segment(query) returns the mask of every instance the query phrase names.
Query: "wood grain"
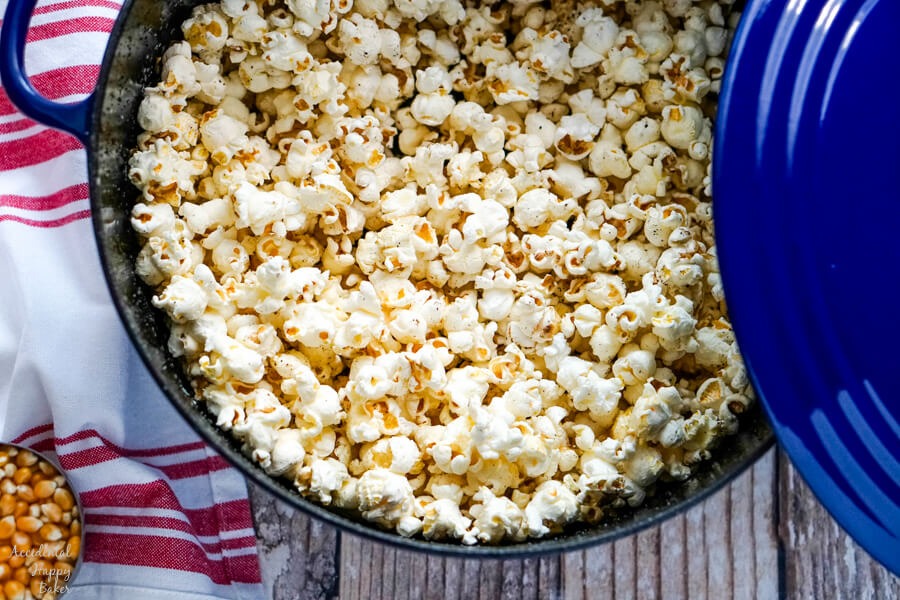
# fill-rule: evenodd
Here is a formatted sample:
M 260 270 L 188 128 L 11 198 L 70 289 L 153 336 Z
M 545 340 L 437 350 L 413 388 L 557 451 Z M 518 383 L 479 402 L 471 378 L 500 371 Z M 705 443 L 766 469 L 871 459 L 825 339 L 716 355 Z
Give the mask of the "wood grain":
M 341 600 L 393 599 L 400 600 L 470 600 L 519 600 L 561 597 L 561 561 L 559 556 L 542 559 L 508 560 L 475 560 L 427 556 L 417 553 L 396 549 L 344 534 L 341 549 L 340 595 Z
M 851 539 L 843 532 L 820 504 L 787 459 L 782 459 L 780 469 L 780 531 L 784 544 L 784 585 L 791 598 L 851 598 L 855 600 L 900 600 L 900 579 L 892 575 L 872 559 Z
M 314 600 L 337 597 L 338 565 L 337 560 L 340 536 L 336 529 L 288 507 L 262 489 L 250 484 L 249 488 L 256 526 L 262 578 L 266 588 L 267 598 L 274 600 Z
M 778 543 L 773 519 L 776 489 L 774 454 L 770 452 L 751 469 L 730 485 L 700 505 L 658 526 L 612 544 L 563 555 L 563 595 L 568 600 L 692 599 L 755 598 L 766 599 L 778 597 L 778 570 L 757 570 L 756 565 L 777 565 Z M 768 526 L 756 526 L 759 520 Z
M 874 562 L 846 536 L 820 506 L 784 456 L 772 451 L 733 483 L 698 506 L 658 526 L 610 544 L 540 559 L 479 561 L 430 556 L 399 550 L 341 533 L 285 507 L 261 490 L 251 489 L 259 539 L 260 558 L 269 599 L 404 600 L 515 600 L 544 599 L 587 600 L 738 600 L 786 598 L 792 600 L 900 600 L 900 581 Z

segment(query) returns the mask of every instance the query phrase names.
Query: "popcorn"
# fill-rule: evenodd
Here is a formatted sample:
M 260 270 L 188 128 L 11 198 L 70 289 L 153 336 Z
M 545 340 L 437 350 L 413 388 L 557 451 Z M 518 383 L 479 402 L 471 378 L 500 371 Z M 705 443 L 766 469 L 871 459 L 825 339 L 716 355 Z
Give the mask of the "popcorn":
M 195 65 L 191 58 L 191 48 L 187 42 L 176 42 L 164 54 L 162 58 L 162 79 L 157 89 L 183 106 L 185 99 L 196 95 L 200 90 L 200 86 L 197 81 L 197 74 Z
M 584 11 L 575 19 L 575 26 L 582 28 L 582 40 L 574 49 L 571 61 L 572 66 L 579 69 L 587 68 L 595 65 L 602 61 L 603 57 L 612 49 L 619 34 L 619 26 L 610 18 L 605 16 L 601 8 L 592 8 Z
M 539 227 L 549 220 L 563 216 L 566 210 L 561 200 L 554 194 L 545 189 L 536 188 L 521 195 L 515 205 L 513 211 L 513 222 L 523 229 L 531 229 Z
M 608 124 L 612 128 L 604 127 L 606 140 L 618 141 L 618 132 L 627 129 L 646 112 L 646 105 L 642 97 L 634 87 L 619 86 L 606 100 L 606 115 Z
M 712 229 L 709 189 L 712 128 L 708 95 L 719 88 L 733 20 L 726 21 L 721 2 L 652 1 L 554 11 L 527 1 L 466 8 L 456 0 L 376 0 L 264 3 L 225 0 L 197 8 L 181 26 L 186 41 L 174 44 L 162 58 L 162 82 L 146 91 L 136 117 L 143 130 L 129 164 L 129 176 L 141 192 L 130 219 L 142 242 L 135 268 L 170 321 L 169 350 L 183 359 L 197 395 L 256 463 L 269 474 L 287 478 L 306 497 L 353 512 L 404 535 L 472 544 L 517 541 L 558 532 L 573 520 L 602 520 L 605 506 L 639 505 L 660 476 L 684 479 L 722 437 L 734 432 L 753 394 L 725 310 Z
M 538 486 L 524 511 L 525 515 L 525 525 L 530 535 L 545 535 L 553 529 L 558 529 L 575 518 L 578 513 L 578 503 L 574 494 L 559 481 L 549 480 Z
M 418 511 L 423 522 L 422 531 L 423 535 L 426 539 L 463 538 L 473 521 L 463 516 L 457 503 L 449 499 L 437 499 L 421 507 Z
M 317 29 L 323 32 L 330 31 L 336 24 L 336 20 L 332 15 L 333 6 L 335 10 L 340 3 L 326 1 L 308 2 L 300 0 L 287 0 L 286 4 L 291 13 L 295 16 L 294 30 L 302 36 L 312 36 Z
M 478 540 L 487 543 L 495 543 L 507 538 L 520 541 L 525 538 L 524 523 L 524 513 L 518 506 L 509 499 L 503 496 L 496 496 L 487 489 L 482 489 L 474 497 L 481 502 L 473 506 L 470 512 L 476 517 L 473 526 L 473 531 Z
M 427 323 L 416 311 L 410 310 L 401 310 L 395 312 L 388 324 L 388 328 L 394 338 L 401 343 L 422 343 L 426 340 L 427 330 Z
M 278 400 L 272 393 L 267 390 L 261 388 L 245 395 L 246 422 L 235 424 L 234 429 L 235 434 L 246 439 L 251 446 L 263 452 L 259 456 L 262 460 L 264 469 L 268 464 L 270 454 L 275 442 L 277 430 L 284 428 L 290 421 L 290 413 Z
M 351 64 L 360 65 L 374 64 L 378 61 L 380 53 L 379 34 L 379 28 L 376 21 L 364 17 L 357 13 L 341 20 L 338 27 L 338 41 L 346 57 Z M 397 50 L 399 54 L 399 36 L 397 42 Z
M 653 353 L 648 351 L 629 348 L 624 348 L 619 352 L 619 357 L 614 363 L 612 368 L 615 375 L 624 385 L 628 386 L 633 385 L 647 381 L 655 373 L 656 369 L 655 357 Z
M 447 383 L 444 390 L 448 398 L 450 409 L 461 413 L 467 408 L 481 405 L 489 390 L 486 373 L 482 369 L 472 366 L 450 369 L 447 373 Z
M 692 302 L 683 296 L 677 296 L 676 302 L 654 313 L 651 321 L 653 332 L 659 339 L 661 346 L 668 350 L 678 351 L 690 347 L 691 343 L 690 337 L 693 332 L 697 321 L 692 317 Z
M 612 49 L 602 63 L 604 70 L 615 83 L 626 85 L 639 85 L 649 80 L 649 73 L 646 67 L 647 54 L 645 50 L 638 45 L 635 49 L 635 44 L 630 36 L 626 36 L 626 43 L 621 47 Z
M 280 231 L 282 236 L 288 231 L 297 230 L 305 224 L 305 215 L 298 200 L 287 196 L 277 190 L 263 191 L 247 183 L 242 183 L 234 193 L 234 211 L 237 217 L 236 226 L 240 228 L 250 228 L 254 234 L 260 235 L 270 227 L 276 232 Z
M 153 133 L 164 131 L 174 123 L 176 114 L 169 101 L 164 97 L 160 95 L 151 93 L 145 96 L 139 107 L 138 114 L 138 123 L 143 129 Z
M 657 141 L 660 137 L 660 124 L 654 119 L 648 117 L 639 120 L 632 125 L 624 134 L 624 140 L 627 146 L 628 151 L 632 153 L 637 150 Z
M 502 269 L 495 271 L 487 270 L 481 275 L 475 278 L 475 286 L 482 291 L 477 304 L 479 315 L 487 321 L 502 321 L 511 311 L 515 299 L 516 275 L 509 270 Z
M 674 204 L 661 207 L 651 207 L 647 212 L 644 228 L 644 233 L 648 241 L 652 244 L 658 247 L 666 247 L 670 245 L 669 240 L 671 236 L 680 226 L 688 221 L 688 217 L 685 209 L 680 205 Z
M 495 401 L 486 409 L 476 408 L 470 411 L 473 416 L 472 441 L 482 458 L 489 460 L 499 459 L 501 457 L 511 460 L 516 460 L 522 453 L 523 434 L 521 430 L 513 426 L 515 422 L 515 416 L 503 408 L 500 402 Z
M 139 254 L 136 267 L 138 273 L 144 281 L 151 285 L 156 285 L 166 278 L 188 273 L 193 266 L 202 262 L 203 258 L 203 251 L 201 247 L 191 242 L 192 235 L 181 220 L 176 220 L 172 229 L 160 231 L 160 235 L 149 238 Z
M 532 349 L 550 341 L 555 333 L 560 330 L 560 316 L 553 306 L 548 304 L 543 296 L 536 291 L 519 296 L 513 305 L 505 329 L 505 335 L 520 348 Z
M 219 108 L 202 115 L 199 129 L 201 142 L 215 161 L 221 164 L 227 163 L 234 155 L 238 151 L 247 144 L 247 125 L 232 117 Z
M 695 355 L 695 359 L 700 366 L 714 370 L 724 367 L 734 346 L 734 335 L 730 329 L 715 327 L 704 327 L 695 331 L 695 338 L 698 344 L 698 349 Z
M 668 285 L 678 288 L 683 288 L 693 286 L 702 279 L 705 260 L 702 255 L 695 252 L 689 245 L 670 247 L 661 253 L 656 271 L 659 278 Z
M 492 64 L 488 70 L 492 78 L 488 88 L 496 103 L 501 105 L 528 100 L 536 100 L 538 96 L 539 76 L 532 68 L 516 62 L 510 62 L 496 66 Z
M 309 483 L 304 486 L 309 492 L 317 497 L 318 501 L 326 505 L 330 504 L 335 500 L 335 496 L 340 492 L 349 479 L 349 475 L 346 466 L 338 460 L 331 458 L 314 460 L 308 468 Z
M 454 25 L 460 21 L 464 15 L 464 10 L 461 4 L 456 0 L 445 1 L 437 0 L 398 0 L 393 3 L 397 10 L 402 16 L 411 18 L 418 22 L 423 21 L 431 15 L 437 14 L 449 25 Z
M 184 219 L 189 229 L 196 234 L 203 234 L 213 228 L 227 228 L 233 225 L 235 220 L 231 203 L 225 198 L 215 198 L 202 204 L 184 203 L 179 209 L 179 213 Z
M 593 419 L 602 427 L 608 426 L 616 412 L 623 384 L 619 378 L 604 379 L 593 370 L 591 363 L 576 357 L 566 357 L 561 361 L 557 375 L 557 381 L 570 394 L 574 407 L 578 410 L 589 411 Z
M 450 95 L 445 92 L 441 93 L 422 94 L 418 95 L 411 106 L 411 110 L 416 120 L 424 125 L 431 126 L 440 126 L 452 111 L 455 101 Z
M 698 108 L 687 106 L 667 106 L 662 113 L 663 119 L 660 129 L 663 138 L 672 146 L 679 149 L 691 149 L 692 145 L 699 144 L 708 144 L 712 134 L 704 121 L 703 115 Z
M 263 377 L 265 372 L 264 357 L 227 335 L 219 335 L 206 339 L 206 345 L 221 362 L 223 372 L 243 383 L 252 384 L 258 383 Z
M 317 386 L 314 391 L 305 393 L 301 391 L 304 385 L 316 385 L 313 374 L 313 379 L 308 378 L 304 380 L 296 377 L 289 384 L 287 379 L 282 384 L 282 390 L 289 394 L 291 389 L 298 390 L 299 401 L 294 403 L 291 409 L 295 417 L 295 421 L 307 437 L 318 436 L 327 427 L 337 425 L 342 421 L 344 414 L 336 391 L 328 385 Z M 289 390 L 284 390 L 287 384 Z
M 150 237 L 174 228 L 175 218 L 174 212 L 169 204 L 155 203 L 150 204 L 138 203 L 132 209 L 132 215 L 131 222 L 132 228 L 140 234 L 146 237 Z
M 581 113 L 562 117 L 556 130 L 554 144 L 557 150 L 567 158 L 574 160 L 580 160 L 589 154 L 594 145 L 593 139 L 599 134 L 600 127 L 592 122 L 587 116 Z
M 547 77 L 557 79 L 566 83 L 570 82 L 574 76 L 573 70 L 570 61 L 570 45 L 567 38 L 558 31 L 554 30 L 544 34 L 538 34 L 532 45 L 529 60 L 533 69 Z
M 182 31 L 186 40 L 190 43 L 191 51 L 201 57 L 205 62 L 210 63 L 216 61 L 225 47 L 229 33 L 229 24 L 226 16 L 214 5 L 196 6 L 190 18 L 182 24 Z
M 590 152 L 589 161 L 590 169 L 593 174 L 600 178 L 615 177 L 622 179 L 628 178 L 632 174 L 632 169 L 628 162 L 628 157 L 621 147 L 611 142 L 601 141 L 595 144 Z
M 382 438 L 363 451 L 361 459 L 365 464 L 387 469 L 397 474 L 404 475 L 411 473 L 420 461 L 421 453 L 413 440 L 400 436 L 388 438 Z
M 170 281 L 161 294 L 153 297 L 152 302 L 155 307 L 165 309 L 172 320 L 178 323 L 182 323 L 196 320 L 205 311 L 207 304 L 206 291 L 191 279 L 177 274 Z
M 612 327 L 604 324 L 596 328 L 589 339 L 589 345 L 592 353 L 597 360 L 607 363 L 615 358 L 622 346 L 623 341 L 618 331 Z
M 197 161 L 192 160 L 163 140 L 155 140 L 149 149 L 139 151 L 133 154 L 129 162 L 129 178 L 143 193 L 143 198 L 148 201 L 159 201 L 178 206 L 183 198 L 192 199 L 195 190 L 194 183 L 198 177 L 204 173 L 206 167 Z
M 273 475 L 282 475 L 302 464 L 305 454 L 305 450 L 301 441 L 301 432 L 293 429 L 282 429 L 277 432 L 270 456 L 270 461 L 267 471 Z

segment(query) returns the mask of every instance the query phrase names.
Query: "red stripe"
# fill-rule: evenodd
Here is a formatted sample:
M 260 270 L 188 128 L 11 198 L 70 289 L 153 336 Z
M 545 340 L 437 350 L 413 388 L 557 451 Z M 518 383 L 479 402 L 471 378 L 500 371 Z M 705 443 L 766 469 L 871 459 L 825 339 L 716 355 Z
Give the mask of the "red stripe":
M 121 9 L 121 4 L 119 3 L 106 0 L 70 0 L 66 2 L 61 2 L 49 5 L 37 7 L 32 11 L 32 15 L 49 14 L 73 8 L 89 8 L 93 7 L 113 9 L 117 11 Z M 0 17 L 0 26 L 4 22 Z
M 90 217 L 90 210 L 79 211 L 58 219 L 47 221 L 40 221 L 24 218 L 14 215 L 0 215 L 0 222 L 7 221 L 14 222 L 38 228 L 53 228 L 62 226 L 77 220 L 86 219 Z M 53 439 L 45 440 L 50 443 L 50 447 L 53 448 Z
M 23 139 L 0 143 L 0 171 L 7 171 L 48 161 L 70 151 L 84 148 L 77 139 L 68 134 L 54 130 L 45 130 L 41 132 Z
M 177 480 L 195 477 L 230 468 L 230 464 L 219 455 L 205 458 L 206 459 L 191 462 L 165 466 L 155 467 L 164 472 L 169 479 Z
M 43 24 L 31 27 L 26 38 L 26 43 L 55 38 L 78 33 L 95 32 L 108 33 L 112 31 L 116 19 L 96 16 L 85 16 Z
M 86 511 L 110 507 L 155 508 L 173 510 L 184 514 L 198 535 L 217 535 L 222 531 L 232 531 L 254 527 L 250 514 L 250 505 L 248 499 L 242 499 L 225 502 L 209 507 L 185 509 L 177 498 L 168 482 L 160 480 L 147 483 L 135 484 L 120 484 L 82 492 L 80 498 Z
M 195 531 L 190 524 L 178 518 L 153 516 L 119 515 L 97 514 L 87 510 L 84 517 L 86 525 L 126 527 L 150 527 L 160 529 L 165 529 L 184 532 L 196 536 L 217 536 L 219 532 L 199 533 Z M 256 538 L 252 536 L 237 537 L 209 542 L 196 541 L 208 552 L 221 552 L 225 550 L 241 549 L 256 546 Z
M 54 444 L 52 438 L 47 438 L 34 443 L 29 445 L 29 447 L 38 452 L 47 452 L 54 451 Z
M 35 122 L 27 118 L 23 118 L 16 121 L 0 123 L 0 134 L 6 134 L 13 133 L 27 129 L 34 126 Z
M 75 94 L 86 94 L 93 91 L 99 74 L 99 65 L 74 65 L 40 73 L 30 77 L 32 84 L 42 95 L 51 100 Z M 0 86 L 0 115 L 14 114 L 18 111 L 11 103 L 5 93 Z
M 261 583 L 257 558 L 254 554 L 216 559 L 210 559 L 198 545 L 186 540 L 157 536 L 130 534 L 117 534 L 86 531 L 84 558 L 89 562 L 151 567 L 193 572 L 205 574 L 216 584 L 226 585 L 234 582 L 245 583 Z
M 121 8 L 120 4 L 115 2 L 104 0 L 71 0 L 66 2 L 62 2 L 46 6 L 37 7 L 32 13 L 34 15 L 51 13 L 71 8 L 88 7 L 99 7 L 117 10 Z
M 21 444 L 25 440 L 29 438 L 45 432 L 53 430 L 53 424 L 51 423 L 40 425 L 27 430 L 12 440 L 12 443 L 17 444 Z
M 104 445 L 114 450 L 120 455 L 130 457 L 149 457 L 169 455 L 199 449 L 205 447 L 205 443 L 201 441 L 191 442 L 177 445 L 145 449 L 130 449 L 119 446 L 113 443 L 104 437 L 95 429 L 87 429 L 63 438 L 57 438 L 56 443 L 59 445 L 64 445 L 83 440 L 93 438 L 98 438 L 102 441 Z
M 197 460 L 169 465 L 158 465 L 143 463 L 147 466 L 160 472 L 168 479 L 177 480 L 201 476 L 213 472 L 226 469 L 230 466 L 224 459 L 218 456 L 212 456 Z M 68 470 L 83 468 L 123 458 L 120 454 L 105 445 L 69 453 L 57 452 L 62 467 Z
M 44 211 L 56 209 L 71 203 L 86 199 L 89 195 L 89 190 L 87 184 L 78 184 L 63 189 L 51 194 L 44 196 L 34 197 L 11 195 L 4 195 L 0 194 L 0 207 L 7 207 L 38 211 Z

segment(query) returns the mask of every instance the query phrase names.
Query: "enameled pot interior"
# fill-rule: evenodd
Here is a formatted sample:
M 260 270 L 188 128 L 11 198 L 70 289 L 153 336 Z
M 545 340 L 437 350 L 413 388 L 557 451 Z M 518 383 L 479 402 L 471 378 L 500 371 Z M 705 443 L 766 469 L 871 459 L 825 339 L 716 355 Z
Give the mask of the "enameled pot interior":
M 355 515 L 317 505 L 301 497 L 286 480 L 272 478 L 242 454 L 239 443 L 216 427 L 210 414 L 195 399 L 178 360 L 167 352 L 168 327 L 160 312 L 149 303 L 153 292 L 138 279 L 132 266 L 140 247 L 129 223 L 130 210 L 138 194 L 127 178 L 128 160 L 139 131 L 136 116 L 144 87 L 158 81 L 161 55 L 171 42 L 181 37 L 180 24 L 190 13 L 191 7 L 202 2 L 187 0 L 134 0 L 126 3 L 111 37 L 98 84 L 90 146 L 90 178 L 94 223 L 102 262 L 113 297 L 132 340 L 159 385 L 188 422 L 222 454 L 244 472 L 247 477 L 295 507 L 356 534 L 415 550 L 480 557 L 519 555 L 567 550 L 627 535 L 677 513 L 715 491 L 759 457 L 771 445 L 773 437 L 758 404 L 742 416 L 740 433 L 727 439 L 715 450 L 713 459 L 703 464 L 686 483 L 662 483 L 640 508 L 616 514 L 599 526 L 574 525 L 559 536 L 514 545 L 465 547 L 457 543 L 430 542 L 423 539 L 407 539 L 381 529 Z

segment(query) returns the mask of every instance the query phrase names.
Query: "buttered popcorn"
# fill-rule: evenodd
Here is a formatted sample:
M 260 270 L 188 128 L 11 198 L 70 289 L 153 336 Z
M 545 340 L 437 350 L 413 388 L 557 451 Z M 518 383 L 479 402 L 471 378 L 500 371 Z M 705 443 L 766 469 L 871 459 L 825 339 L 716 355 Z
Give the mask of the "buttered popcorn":
M 135 267 L 171 320 L 170 351 L 183 357 L 199 397 L 263 470 L 291 480 L 302 495 L 349 510 L 406 536 L 493 544 L 549 535 L 576 521 L 597 522 L 612 510 L 640 504 L 658 480 L 685 480 L 721 437 L 734 432 L 752 394 L 724 305 L 712 231 L 708 178 L 715 102 L 735 15 L 728 0 L 603 0 L 581 3 L 342 0 L 319 2 L 227 0 L 198 8 L 182 26 L 185 39 L 165 52 L 160 84 L 147 89 L 137 117 L 143 130 L 128 173 L 141 192 L 131 222 L 144 243 Z

